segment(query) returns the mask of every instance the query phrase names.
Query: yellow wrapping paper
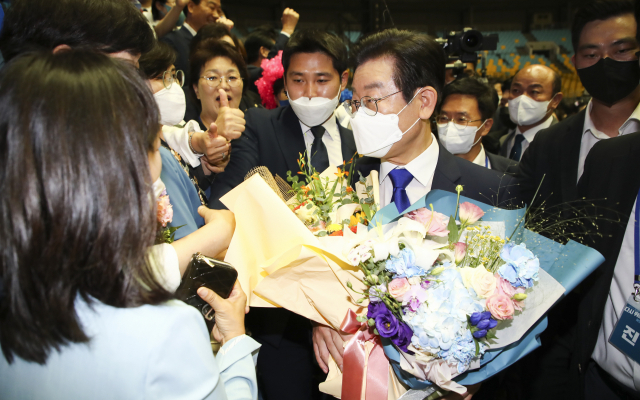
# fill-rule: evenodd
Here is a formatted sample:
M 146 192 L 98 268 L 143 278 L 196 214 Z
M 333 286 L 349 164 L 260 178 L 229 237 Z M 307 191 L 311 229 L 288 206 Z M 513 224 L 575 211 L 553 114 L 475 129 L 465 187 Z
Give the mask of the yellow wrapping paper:
M 254 175 L 220 199 L 236 216 L 236 229 L 225 258 L 230 263 L 238 270 L 238 279 L 248 298 L 249 305 L 253 307 L 283 307 L 316 322 L 338 329 L 350 308 L 357 314 L 363 313 L 363 306 L 356 303 L 358 295 L 346 287 L 346 283 L 350 281 L 356 291 L 362 292 L 366 287 L 362 281 L 364 273 L 346 262 L 342 253 L 343 237 L 315 237 L 264 181 L 259 175 Z M 330 360 L 328 380 L 320 385 L 321 391 L 340 398 L 342 383 L 342 374 L 334 360 Z M 389 400 L 395 400 L 407 391 L 397 379 L 391 367 L 389 367 Z

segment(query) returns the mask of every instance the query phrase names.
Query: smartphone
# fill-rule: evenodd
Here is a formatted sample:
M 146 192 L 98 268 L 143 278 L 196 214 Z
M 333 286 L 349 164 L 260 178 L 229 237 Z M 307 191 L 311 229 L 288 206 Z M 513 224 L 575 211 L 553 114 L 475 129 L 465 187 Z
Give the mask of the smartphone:
M 200 253 L 195 253 L 192 258 L 183 276 L 182 281 L 175 294 L 177 298 L 198 309 L 211 329 L 215 323 L 213 308 L 200 297 L 197 293 L 198 288 L 204 286 L 214 291 L 221 297 L 227 299 L 230 295 L 238 276 L 238 272 L 231 264 L 205 256 Z

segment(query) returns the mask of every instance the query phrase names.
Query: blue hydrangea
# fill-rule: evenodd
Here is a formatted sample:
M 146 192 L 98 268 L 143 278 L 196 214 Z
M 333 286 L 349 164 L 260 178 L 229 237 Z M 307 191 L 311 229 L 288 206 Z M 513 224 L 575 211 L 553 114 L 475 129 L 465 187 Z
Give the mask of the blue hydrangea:
M 386 270 L 394 274 L 393 278 L 409 278 L 415 276 L 422 276 L 426 275 L 426 271 L 420 267 L 416 265 L 415 253 L 410 248 L 405 248 L 399 252 L 398 256 L 390 256 L 385 265 Z
M 505 263 L 497 270 L 500 276 L 511 283 L 515 287 L 521 287 L 530 288 L 534 285 L 534 281 L 538 281 L 538 276 L 540 265 L 539 260 L 531 251 L 527 249 L 524 243 L 517 245 L 513 243 L 508 243 L 502 249 L 500 256 Z
M 475 356 L 476 346 L 472 336 L 469 330 L 466 330 L 463 335 L 456 337 L 449 349 L 445 350 L 441 350 L 437 355 L 451 364 L 457 364 L 457 369 L 458 373 L 463 373 L 468 369 L 472 360 Z M 484 354 L 485 346 L 481 342 L 479 356 Z

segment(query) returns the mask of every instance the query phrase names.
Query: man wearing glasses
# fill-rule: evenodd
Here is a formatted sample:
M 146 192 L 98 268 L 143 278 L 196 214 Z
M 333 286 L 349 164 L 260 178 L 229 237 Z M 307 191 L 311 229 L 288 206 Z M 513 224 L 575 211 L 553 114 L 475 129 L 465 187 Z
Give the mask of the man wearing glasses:
M 436 118 L 439 142 L 451 153 L 483 167 L 506 173 L 515 174 L 517 170 L 517 162 L 495 154 L 485 151 L 482 142 L 483 137 L 487 135 L 493 126 L 493 117 L 497 105 L 494 96 L 494 90 L 474 77 L 469 77 L 456 80 L 444 88 L 440 110 Z

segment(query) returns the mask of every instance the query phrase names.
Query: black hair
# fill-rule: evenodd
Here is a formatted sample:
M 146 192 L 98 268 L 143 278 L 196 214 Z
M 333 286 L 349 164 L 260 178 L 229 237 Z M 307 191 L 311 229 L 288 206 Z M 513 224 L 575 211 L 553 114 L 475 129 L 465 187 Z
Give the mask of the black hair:
M 229 36 L 234 43 L 235 49 L 243 58 L 246 65 L 247 56 L 245 47 L 235 34 L 231 33 L 226 25 L 221 23 L 214 22 L 208 24 L 201 28 L 191 42 L 190 47 L 190 53 L 194 51 L 195 48 L 199 46 L 202 41 L 212 38 L 220 40 L 225 36 Z
M 284 76 L 286 76 L 291 57 L 295 54 L 300 53 L 324 53 L 332 59 L 334 69 L 340 74 L 347 70 L 348 66 L 348 53 L 345 43 L 337 36 L 328 32 L 314 29 L 302 29 L 296 31 L 292 34 L 283 51 L 282 60 L 284 71 Z
M 260 30 L 255 30 L 245 38 L 244 43 L 245 48 L 247 53 L 247 62 L 251 64 L 259 60 L 260 54 L 260 48 L 263 47 L 270 49 L 274 46 L 274 40 L 264 32 Z
M 510 91 L 511 85 L 513 81 L 514 76 L 512 76 L 503 81 L 501 86 L 502 90 L 503 93 L 508 92 Z
M 434 87 L 438 95 L 438 103 L 440 102 L 442 90 L 444 86 L 446 57 L 442 47 L 430 37 L 424 34 L 404 30 L 389 29 L 367 36 L 357 44 L 354 53 L 354 73 L 360 65 L 366 62 L 383 57 L 391 57 L 394 61 L 394 67 L 393 80 L 397 88 L 402 91 L 404 100 L 408 102 L 413 98 L 417 89 L 428 86 Z
M 152 14 L 155 21 L 157 21 L 161 20 L 164 16 L 160 12 L 157 7 L 157 4 L 160 4 L 164 6 L 166 5 L 167 0 L 153 0 L 152 3 Z
M 249 78 L 245 62 L 242 56 L 237 52 L 235 48 L 228 43 L 214 38 L 209 38 L 201 41 L 197 47 L 191 52 L 190 61 L 190 73 L 189 92 L 196 104 L 199 104 L 194 90 L 193 85 L 197 85 L 201 75 L 201 70 L 207 62 L 217 57 L 224 57 L 229 59 L 237 67 L 244 82 L 243 89 L 243 94 L 248 86 L 247 83 Z
M 8 9 L 0 37 L 0 49 L 6 61 L 24 52 L 36 50 L 51 50 L 60 45 L 67 45 L 74 49 L 94 50 L 109 53 L 125 51 L 133 55 L 142 54 L 150 50 L 153 44 L 154 34 L 146 18 L 127 0 L 15 0 Z
M 442 102 L 450 95 L 466 95 L 475 97 L 479 111 L 483 120 L 492 118 L 495 113 L 497 105 L 497 95 L 495 89 L 474 77 L 466 77 L 456 80 L 444 87 L 442 95 Z
M 578 50 L 580 36 L 586 24 L 593 21 L 609 19 L 609 18 L 625 14 L 634 14 L 634 3 L 630 0 L 595 0 L 582 5 L 578 9 L 574 15 L 571 30 L 571 38 L 574 52 Z
M 0 77 L 0 155 L 6 164 L 0 171 L 0 214 L 3 222 L 0 226 L 0 275 L 3 279 L 4 296 L 0 302 L 0 342 L 4 356 L 10 364 L 16 356 L 28 361 L 44 364 L 52 350 L 59 350 L 68 343 L 80 343 L 90 341 L 74 308 L 75 300 L 94 301 L 120 308 L 162 303 L 173 296 L 159 284 L 147 259 L 148 249 L 154 242 L 156 222 L 150 198 L 151 182 L 147 154 L 148 142 L 159 130 L 159 113 L 151 91 L 136 69 L 128 63 L 94 52 L 72 50 L 55 54 L 48 52 L 29 53 L 15 58 L 5 66 Z
M 273 84 L 273 90 L 274 96 L 277 96 L 284 88 L 284 81 L 283 77 L 276 79 Z
M 156 41 L 152 49 L 148 52 L 142 55 L 139 60 L 139 68 L 141 72 L 143 72 L 148 79 L 154 79 L 161 78 L 163 74 L 169 67 L 175 63 L 177 56 L 176 51 L 171 46 L 164 42 Z

